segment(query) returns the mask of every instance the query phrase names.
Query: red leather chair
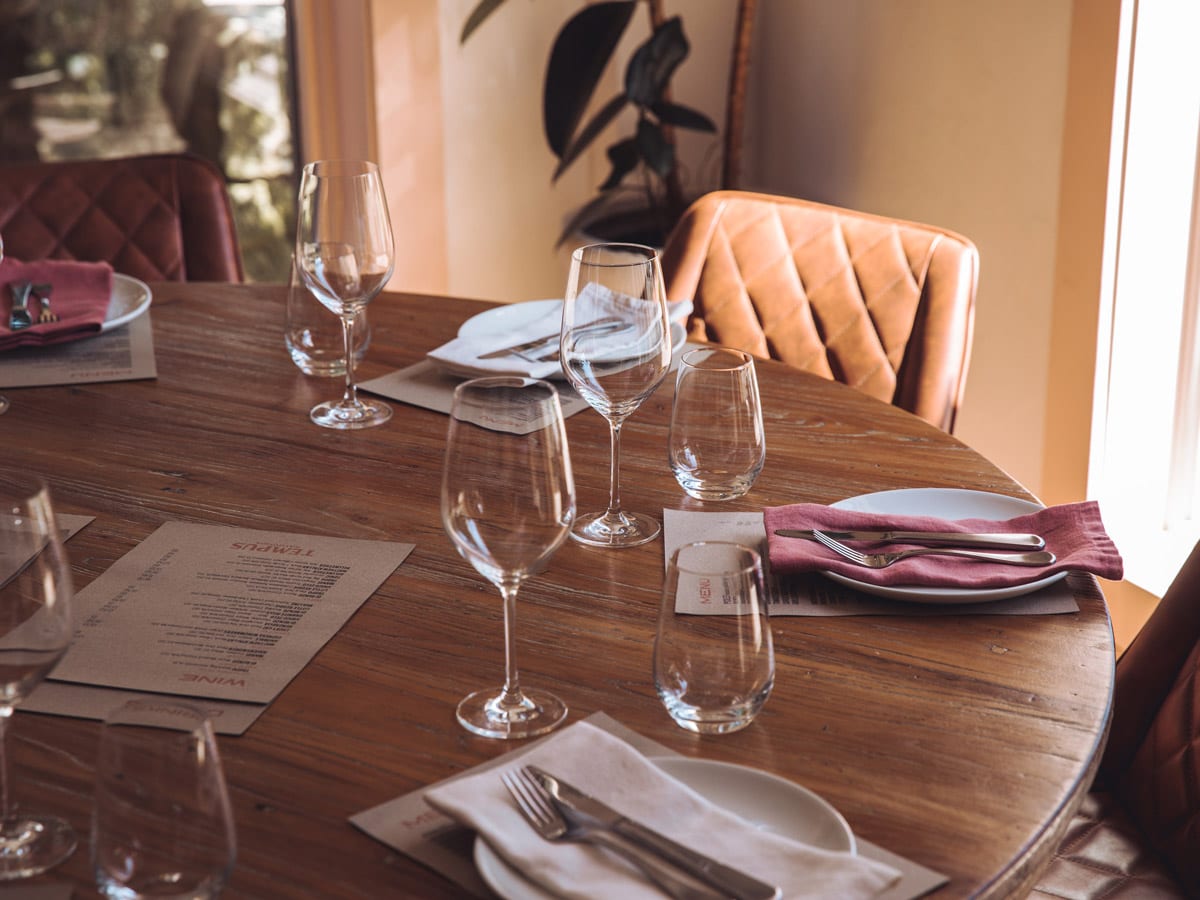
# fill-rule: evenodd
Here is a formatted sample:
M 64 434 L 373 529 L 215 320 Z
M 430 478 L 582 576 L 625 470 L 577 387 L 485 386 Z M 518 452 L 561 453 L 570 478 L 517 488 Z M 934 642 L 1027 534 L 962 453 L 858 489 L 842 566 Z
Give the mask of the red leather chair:
M 692 299 L 696 307 L 689 321 L 689 339 L 725 344 L 764 358 L 772 358 L 850 385 L 914 413 L 951 432 L 962 396 L 970 356 L 978 265 L 978 251 L 968 239 L 947 230 L 786 197 L 722 190 L 702 197 L 688 209 L 668 239 L 662 256 L 668 295 L 671 300 Z
M 1144 628 L 1117 663 L 1111 729 L 1095 784 L 1071 823 L 1050 867 L 1030 896 L 1039 900 L 1069 900 L 1200 897 L 1200 547 L 1198 543 Z
M 112 159 L 44 162 L 0 163 L 0 230 L 6 254 L 24 260 L 52 258 L 110 262 L 118 272 L 147 281 L 208 281 L 241 282 L 245 276 L 226 184 L 218 168 L 206 161 L 190 155 L 165 154 Z

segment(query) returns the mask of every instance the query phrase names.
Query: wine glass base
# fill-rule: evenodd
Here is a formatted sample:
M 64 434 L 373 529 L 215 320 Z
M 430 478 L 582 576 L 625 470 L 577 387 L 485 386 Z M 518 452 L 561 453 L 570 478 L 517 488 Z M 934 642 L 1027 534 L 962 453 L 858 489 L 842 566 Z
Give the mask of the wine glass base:
M 570 536 L 573 540 L 590 546 L 614 548 L 632 547 L 650 542 L 660 534 L 661 526 L 657 520 L 645 514 L 620 511 L 612 515 L 607 512 L 584 515 L 576 518 Z
M 475 692 L 461 701 L 456 710 L 457 719 L 467 730 L 484 737 L 502 739 L 519 739 L 547 733 L 564 721 L 568 711 L 565 703 L 553 694 L 537 689 L 520 691 L 520 701 L 515 704 L 507 702 L 502 688 Z
M 371 400 L 360 400 L 355 404 L 347 404 L 342 401 L 330 401 L 319 404 L 310 411 L 310 418 L 315 424 L 334 429 L 347 430 L 371 427 L 387 422 L 392 417 L 392 409 L 382 402 Z
M 3 821 L 0 831 L 0 881 L 14 880 L 33 876 L 55 867 L 72 855 L 78 843 L 74 830 L 64 821 L 52 816 L 15 816 Z

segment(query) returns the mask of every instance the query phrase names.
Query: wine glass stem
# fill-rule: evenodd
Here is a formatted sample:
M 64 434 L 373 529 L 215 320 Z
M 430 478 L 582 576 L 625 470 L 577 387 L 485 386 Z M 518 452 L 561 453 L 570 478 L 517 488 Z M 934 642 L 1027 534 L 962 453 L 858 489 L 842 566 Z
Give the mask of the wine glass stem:
M 519 585 L 513 584 L 502 584 L 500 588 L 503 602 L 505 652 L 505 679 L 503 691 L 503 706 L 510 707 L 520 705 L 523 700 L 519 680 L 518 668 L 516 661 L 516 599 Z
M 607 515 L 611 517 L 618 514 L 620 510 L 620 499 L 619 478 L 621 437 L 622 421 L 611 421 L 610 426 L 610 497 Z
M 2 707 L 0 711 L 0 828 L 4 828 L 4 823 L 8 822 L 11 813 L 9 771 L 7 753 L 7 733 L 9 720 L 13 711 L 11 707 Z
M 357 313 L 339 316 L 342 326 L 345 363 L 345 387 L 343 399 L 343 406 L 357 406 L 357 392 L 354 377 L 353 334 L 355 320 Z

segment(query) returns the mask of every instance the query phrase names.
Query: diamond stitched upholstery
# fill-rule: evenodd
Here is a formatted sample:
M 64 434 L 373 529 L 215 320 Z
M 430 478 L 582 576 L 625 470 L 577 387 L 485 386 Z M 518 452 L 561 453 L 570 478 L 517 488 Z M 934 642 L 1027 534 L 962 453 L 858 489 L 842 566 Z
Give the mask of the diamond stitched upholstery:
M 670 299 L 691 298 L 696 306 L 689 323 L 689 337 L 736 347 L 845 383 L 915 413 L 948 431 L 952 429 L 964 386 L 971 342 L 979 255 L 971 241 L 945 230 L 790 198 L 724 190 L 700 197 L 687 211 L 669 237 L 662 259 Z
M 214 165 L 193 156 L 167 154 L 116 159 L 0 164 L 0 231 L 8 254 L 24 260 L 50 258 L 110 262 L 116 271 L 147 281 L 242 281 L 244 272 L 225 181 Z
M 1117 664 L 1112 726 L 1094 791 L 1084 802 L 1051 866 L 1031 896 L 1039 898 L 1141 898 L 1200 897 L 1200 593 L 1200 547 L 1198 543 L 1151 617 Z

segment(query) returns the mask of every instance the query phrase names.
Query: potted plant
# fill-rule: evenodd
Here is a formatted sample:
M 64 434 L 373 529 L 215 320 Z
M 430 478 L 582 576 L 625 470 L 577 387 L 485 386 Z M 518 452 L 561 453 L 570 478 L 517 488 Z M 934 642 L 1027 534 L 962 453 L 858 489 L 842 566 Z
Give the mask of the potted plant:
M 633 133 L 618 138 L 606 148 L 611 170 L 596 194 L 567 221 L 558 243 L 582 230 L 607 240 L 631 240 L 659 247 L 689 201 L 680 180 L 674 129 L 716 133 L 716 126 L 705 114 L 672 100 L 671 78 L 690 52 L 680 16 L 664 17 L 661 0 L 607 0 L 586 4 L 562 26 L 551 49 L 543 89 L 543 126 L 547 144 L 558 160 L 553 175 L 554 181 L 625 111 L 631 108 L 637 113 Z M 735 187 L 751 29 L 756 0 L 739 0 L 726 120 L 722 187 Z M 621 89 L 585 122 L 584 115 L 601 78 L 641 3 L 649 14 L 650 36 L 630 55 Z M 480 0 L 465 22 L 459 41 L 464 42 L 506 0 Z

